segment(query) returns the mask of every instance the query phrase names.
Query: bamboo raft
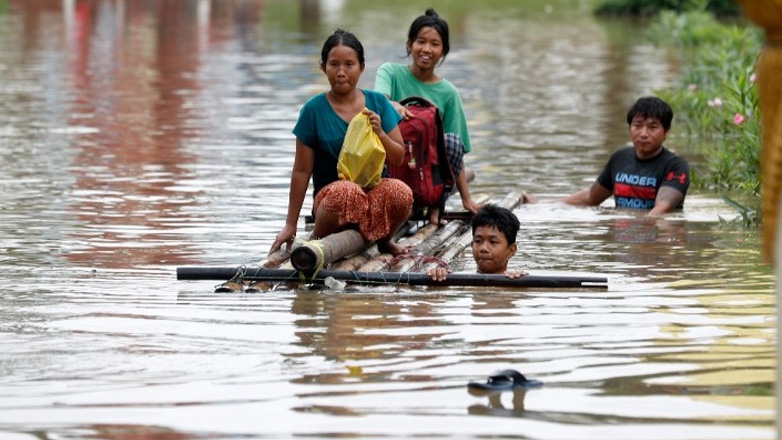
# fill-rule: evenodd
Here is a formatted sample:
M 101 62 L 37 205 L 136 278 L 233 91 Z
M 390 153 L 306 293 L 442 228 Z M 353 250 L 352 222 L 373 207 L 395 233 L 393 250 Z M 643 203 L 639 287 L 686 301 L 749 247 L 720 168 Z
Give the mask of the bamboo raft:
M 411 220 L 395 235 L 399 244 L 412 247 L 412 252 L 395 257 L 389 254 L 380 253 L 376 245 L 368 242 L 356 230 L 347 230 L 313 241 L 295 243 L 290 253 L 281 249 L 269 255 L 256 267 L 181 267 L 177 269 L 177 280 L 228 280 L 216 288 L 216 292 L 235 292 L 244 290 L 246 285 L 248 292 L 272 290 L 281 283 L 290 289 L 301 283 L 322 284 L 329 279 L 356 284 L 396 284 L 438 286 L 542 287 L 549 288 L 580 287 L 607 287 L 607 279 L 603 277 L 549 276 L 530 275 L 514 279 L 501 275 L 479 274 L 449 274 L 444 281 L 433 281 L 425 272 L 430 269 L 441 265 L 445 266 L 464 251 L 472 240 L 472 232 L 469 224 L 470 212 L 458 213 L 445 213 L 444 218 L 451 220 L 439 227 L 428 223 L 417 228 L 412 235 L 407 235 L 415 226 Z M 511 209 L 518 207 L 523 201 L 523 192 L 519 189 L 510 192 L 495 204 Z M 485 202 L 488 198 L 482 197 L 475 201 Z

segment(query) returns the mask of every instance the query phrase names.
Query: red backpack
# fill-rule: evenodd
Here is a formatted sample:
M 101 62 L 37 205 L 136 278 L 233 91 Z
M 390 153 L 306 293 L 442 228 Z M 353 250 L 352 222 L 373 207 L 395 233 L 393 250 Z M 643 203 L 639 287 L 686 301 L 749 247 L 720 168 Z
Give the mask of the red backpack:
M 415 207 L 423 207 L 439 204 L 442 215 L 445 202 L 445 196 L 455 184 L 455 179 L 449 163 L 446 157 L 443 124 L 439 111 L 433 103 L 421 97 L 409 97 L 400 101 L 414 116 L 400 121 L 399 126 L 404 142 L 405 154 L 403 163 L 398 166 L 387 164 L 388 177 L 402 180 L 412 189 Z

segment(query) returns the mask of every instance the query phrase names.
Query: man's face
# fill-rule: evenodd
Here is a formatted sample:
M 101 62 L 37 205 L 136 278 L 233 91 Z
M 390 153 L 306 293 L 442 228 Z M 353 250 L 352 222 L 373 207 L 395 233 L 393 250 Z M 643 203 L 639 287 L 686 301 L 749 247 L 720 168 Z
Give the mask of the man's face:
M 506 273 L 508 262 L 515 253 L 516 249 L 516 243 L 509 244 L 504 234 L 494 226 L 480 226 L 475 229 L 471 245 L 473 253 L 479 273 L 492 274 Z
M 631 140 L 635 148 L 636 156 L 640 159 L 648 159 L 653 157 L 660 153 L 664 140 L 666 139 L 667 133 L 659 119 L 653 118 L 645 118 L 642 116 L 636 116 L 631 122 L 629 131 Z

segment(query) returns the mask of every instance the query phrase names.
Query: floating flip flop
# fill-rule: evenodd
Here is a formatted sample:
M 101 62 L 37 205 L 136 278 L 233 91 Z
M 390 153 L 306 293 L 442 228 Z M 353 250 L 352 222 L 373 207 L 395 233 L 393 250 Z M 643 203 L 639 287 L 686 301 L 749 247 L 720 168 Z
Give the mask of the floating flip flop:
M 468 387 L 472 389 L 490 391 L 509 391 L 518 388 L 535 388 L 544 385 L 541 381 L 528 379 L 522 374 L 515 370 L 508 369 L 495 372 L 490 375 L 485 383 L 477 382 L 472 382 L 468 383 Z

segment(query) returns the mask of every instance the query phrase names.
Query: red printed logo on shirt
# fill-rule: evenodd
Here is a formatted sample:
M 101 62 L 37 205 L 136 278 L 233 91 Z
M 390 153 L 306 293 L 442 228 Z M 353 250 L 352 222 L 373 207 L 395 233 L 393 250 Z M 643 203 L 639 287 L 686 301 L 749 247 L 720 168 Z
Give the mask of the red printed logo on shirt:
M 665 177 L 665 181 L 674 181 L 678 180 L 679 184 L 684 184 L 686 181 L 687 175 L 688 174 L 684 173 L 677 175 L 674 171 L 670 171 Z

